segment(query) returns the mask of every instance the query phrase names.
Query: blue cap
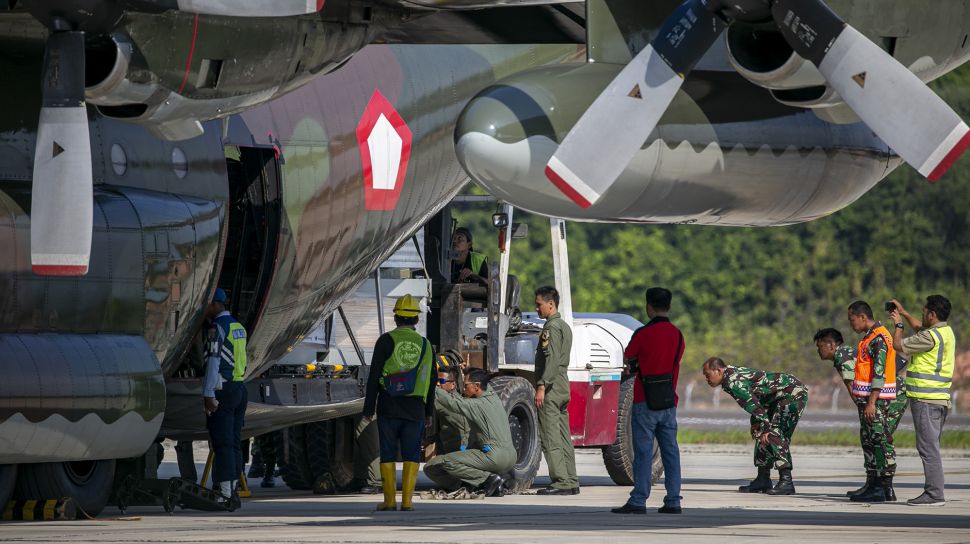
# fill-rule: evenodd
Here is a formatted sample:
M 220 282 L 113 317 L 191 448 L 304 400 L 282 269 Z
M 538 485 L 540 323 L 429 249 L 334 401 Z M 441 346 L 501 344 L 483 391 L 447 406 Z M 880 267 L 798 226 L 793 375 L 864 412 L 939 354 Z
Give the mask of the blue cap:
M 213 302 L 225 303 L 227 299 L 226 292 L 221 288 L 217 288 L 213 297 Z

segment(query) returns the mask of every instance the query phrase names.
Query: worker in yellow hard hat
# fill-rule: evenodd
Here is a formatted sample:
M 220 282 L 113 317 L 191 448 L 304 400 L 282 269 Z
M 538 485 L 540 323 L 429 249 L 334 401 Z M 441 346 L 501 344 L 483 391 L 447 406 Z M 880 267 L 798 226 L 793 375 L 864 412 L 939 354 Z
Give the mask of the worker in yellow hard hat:
M 396 328 L 380 336 L 376 342 L 369 372 L 363 416 L 365 420 L 373 419 L 376 411 L 380 445 L 380 470 L 385 501 L 377 506 L 378 511 L 396 510 L 396 460 L 399 449 L 403 460 L 401 511 L 413 511 L 412 498 L 416 482 L 425 427 L 430 425 L 434 408 L 435 389 L 432 378 L 434 357 L 432 345 L 415 330 L 421 311 L 418 300 L 409 294 L 397 299 L 393 312 Z

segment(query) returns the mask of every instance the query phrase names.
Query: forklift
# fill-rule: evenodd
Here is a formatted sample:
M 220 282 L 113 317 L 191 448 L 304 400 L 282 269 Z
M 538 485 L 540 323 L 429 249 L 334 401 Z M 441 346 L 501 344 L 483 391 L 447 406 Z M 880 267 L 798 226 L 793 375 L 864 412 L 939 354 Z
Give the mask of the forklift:
M 522 287 L 515 276 L 508 273 L 513 240 L 528 237 L 528 225 L 512 223 L 513 207 L 488 196 L 458 196 L 427 223 L 424 232 L 426 272 L 431 286 L 427 324 L 427 335 L 443 362 L 465 369 L 482 368 L 490 374 L 489 388 L 499 395 L 505 405 L 517 458 L 511 473 L 502 475 L 508 492 L 517 493 L 530 488 L 538 470 L 542 454 L 535 397 L 535 354 L 543 321 L 532 311 L 522 312 Z M 560 294 L 559 312 L 572 329 L 573 337 L 569 371 L 570 391 L 570 430 L 574 446 L 578 448 L 600 448 L 610 477 L 619 485 L 633 485 L 632 466 L 633 455 L 630 422 L 633 387 L 633 379 L 622 380 L 623 352 L 633 333 L 642 323 L 630 316 L 618 314 L 573 314 L 571 303 L 566 226 L 562 219 L 550 218 L 550 229 L 555 285 Z M 499 263 L 488 262 L 486 284 L 452 282 L 452 236 L 458 226 L 452 212 L 455 206 L 469 203 L 498 204 L 491 223 L 498 233 Z M 662 467 L 658 449 L 654 448 L 654 475 L 659 477 Z M 532 289 L 527 290 L 530 307 Z

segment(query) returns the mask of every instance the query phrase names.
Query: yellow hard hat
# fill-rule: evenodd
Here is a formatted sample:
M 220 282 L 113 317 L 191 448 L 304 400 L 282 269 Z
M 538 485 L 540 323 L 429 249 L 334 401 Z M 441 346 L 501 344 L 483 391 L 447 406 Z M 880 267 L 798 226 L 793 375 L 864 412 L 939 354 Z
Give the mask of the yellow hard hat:
M 406 294 L 398 299 L 395 304 L 393 311 L 395 315 L 403 317 L 415 317 L 420 314 L 421 310 L 417 299 L 409 294 Z

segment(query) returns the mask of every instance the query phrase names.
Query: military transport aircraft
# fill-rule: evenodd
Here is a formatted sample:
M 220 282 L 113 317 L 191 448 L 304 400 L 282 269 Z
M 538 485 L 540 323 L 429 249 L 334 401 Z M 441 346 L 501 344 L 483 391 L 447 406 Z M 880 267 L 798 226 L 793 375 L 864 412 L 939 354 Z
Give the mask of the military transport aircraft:
M 205 438 L 192 340 L 201 325 L 203 307 L 218 285 L 230 292 L 232 310 L 249 330 L 249 378 L 262 374 L 454 195 L 467 180 L 454 154 L 453 124 L 472 95 L 504 76 L 543 65 L 583 59 L 581 23 L 553 8 L 516 7 L 519 24 L 495 27 L 495 14 L 451 14 L 401 3 L 329 0 L 321 10 L 304 15 L 287 13 L 305 2 L 148 2 L 96 0 L 88 2 L 22 1 L 0 11 L 0 90 L 5 105 L 0 115 L 0 369 L 0 505 L 11 495 L 40 499 L 73 496 L 84 511 L 94 516 L 109 499 L 118 459 L 141 456 L 157 437 Z M 252 390 L 246 434 L 361 411 L 361 376 L 341 374 L 312 382 L 296 379 Z M 435 1 L 433 8 L 474 7 L 491 3 Z M 450 31 L 481 45 L 457 45 Z M 402 41 L 412 45 L 367 45 L 376 41 Z M 548 44 L 527 44 L 536 35 Z
M 589 105 L 680 9 L 676 1 L 592 0 L 580 4 L 538 0 L 279 0 L 20 0 L 0 11 L 0 69 L 4 107 L 0 114 L 0 391 L 0 505 L 11 495 L 26 498 L 74 497 L 84 512 L 94 515 L 107 504 L 120 460 L 142 456 L 156 439 L 204 437 L 195 337 L 206 301 L 218 285 L 232 293 L 231 309 L 250 331 L 248 436 L 288 425 L 344 416 L 360 411 L 361 375 L 335 371 L 313 388 L 300 379 L 256 380 L 452 197 L 471 176 L 499 197 L 533 211 L 583 220 L 775 225 L 810 220 L 846 207 L 903 160 L 855 115 L 873 122 L 792 51 L 774 24 L 719 11 L 727 39 L 713 41 L 687 77 L 654 128 L 645 126 L 631 162 L 617 157 L 618 179 L 582 209 L 544 178 L 545 165 Z M 914 1 L 832 0 L 833 10 L 925 82 L 965 62 L 969 14 L 963 1 L 942 1 L 930 12 Z M 629 138 L 599 123 L 595 140 L 606 143 Z

